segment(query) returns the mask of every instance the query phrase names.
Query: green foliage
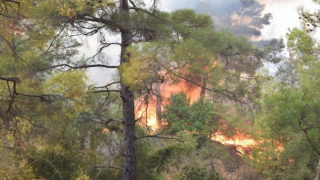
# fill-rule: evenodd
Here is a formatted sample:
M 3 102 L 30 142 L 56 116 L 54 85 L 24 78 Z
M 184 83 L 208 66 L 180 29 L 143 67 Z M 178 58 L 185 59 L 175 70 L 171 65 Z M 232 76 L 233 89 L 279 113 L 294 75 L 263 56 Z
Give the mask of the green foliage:
M 320 154 L 319 149 L 319 140 L 320 132 L 318 127 L 319 123 L 319 115 L 318 110 L 320 106 L 319 102 L 318 90 L 320 87 L 319 79 L 320 65 L 318 59 L 314 54 L 317 49 L 317 43 L 306 33 L 296 28 L 291 30 L 287 34 L 287 45 L 293 60 L 287 63 L 291 69 L 280 72 L 289 74 L 294 71 L 296 77 L 292 83 L 286 83 L 281 79 L 282 83 L 275 81 L 266 84 L 261 111 L 258 118 L 254 123 L 264 132 L 260 134 L 260 139 L 263 140 L 263 144 L 257 146 L 253 154 L 255 166 L 264 178 L 285 179 L 314 179 L 318 160 Z
M 305 63 L 311 60 L 310 59 L 310 58 L 315 59 L 313 58 L 314 56 L 310 53 L 313 51 L 315 44 L 313 40 L 307 33 L 296 28 L 293 29 L 289 31 L 286 35 L 288 41 L 287 42 L 288 49 L 293 52 L 297 54 L 300 54 L 301 60 Z
M 179 167 L 178 164 L 182 157 L 188 155 L 192 152 L 193 148 L 192 146 L 188 145 L 176 144 L 172 144 L 174 145 L 169 145 L 165 147 L 159 149 L 148 157 L 148 159 L 146 163 L 147 168 L 154 171 L 155 173 L 159 173 L 164 171 L 168 171 L 170 167 L 167 165 L 172 164 L 174 164 Z
M 186 38 L 190 37 L 194 30 L 200 27 L 204 27 L 213 26 L 213 22 L 211 17 L 206 14 L 199 14 L 192 10 L 185 9 L 187 10 L 178 10 L 171 13 L 171 17 L 173 25 L 174 30 L 177 34 L 183 36 L 181 37 Z
M 183 180 L 200 180 L 198 179 L 205 180 L 219 180 L 223 179 L 219 176 L 219 174 L 213 171 L 208 175 L 207 169 L 206 168 L 202 168 L 196 167 L 185 166 L 182 170 L 180 179 Z
M 191 114 L 189 118 L 190 118 L 190 123 L 192 124 L 191 128 L 188 128 L 187 130 L 206 134 L 211 132 L 212 126 L 215 119 L 214 108 L 213 104 L 208 101 L 201 102 L 203 101 L 201 100 L 200 100 L 193 103 L 190 108 Z
M 190 111 L 190 99 L 187 98 L 185 93 L 182 92 L 179 94 L 172 95 L 170 99 L 168 100 L 170 105 L 166 105 L 164 109 L 164 111 L 163 118 L 167 120 L 166 121 L 168 124 L 168 129 L 170 134 L 175 134 L 185 129 L 184 125 L 192 126 L 191 125 L 189 121 L 191 112 Z
M 57 179 L 72 179 L 81 178 L 77 175 L 81 175 L 83 179 L 86 175 L 83 172 L 82 167 L 84 167 L 85 159 L 85 155 L 80 153 L 81 149 L 80 149 L 69 142 L 64 140 L 58 144 L 51 146 L 47 146 L 40 150 L 38 154 L 34 154 L 30 156 L 29 160 L 29 165 L 31 166 L 36 177 L 40 178 Z
M 168 123 L 167 130 L 169 134 L 176 134 L 179 132 L 186 130 L 194 133 L 195 134 L 202 134 L 206 136 L 210 135 L 212 129 L 215 122 L 214 109 L 213 104 L 207 101 L 202 102 L 202 100 L 198 100 L 191 105 L 189 99 L 184 92 L 177 94 L 172 94 L 168 100 L 169 104 L 164 107 L 164 111 L 163 116 L 167 123 Z
M 81 97 L 84 93 L 85 95 L 87 78 L 85 72 L 81 71 L 72 71 L 70 72 L 66 72 L 58 73 L 53 76 L 51 76 L 48 80 L 45 85 L 46 87 L 45 93 L 48 94 L 54 94 L 58 95 L 59 94 L 65 97 L 65 98 L 77 100 L 79 101 L 80 100 L 75 98 Z

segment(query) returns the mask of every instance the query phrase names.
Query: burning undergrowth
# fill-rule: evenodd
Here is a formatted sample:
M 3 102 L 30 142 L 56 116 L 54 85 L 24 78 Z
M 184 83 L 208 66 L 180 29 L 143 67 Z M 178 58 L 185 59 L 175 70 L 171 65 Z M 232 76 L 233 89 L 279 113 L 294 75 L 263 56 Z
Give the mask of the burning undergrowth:
M 153 89 L 155 89 L 154 93 L 150 96 L 146 97 L 141 97 L 136 100 L 136 119 L 140 119 L 140 124 L 144 126 L 149 134 L 154 134 L 160 131 L 168 125 L 167 121 L 161 116 L 165 106 L 169 104 L 168 100 L 172 95 L 177 93 L 184 92 L 192 105 L 195 102 L 200 98 L 201 88 L 199 87 L 190 87 L 186 82 L 182 81 L 175 84 L 171 83 L 167 83 L 159 84 L 154 85 Z M 226 121 L 220 120 L 219 124 L 223 124 L 216 130 L 212 130 L 211 139 L 224 145 L 232 148 L 236 151 L 238 155 L 247 154 L 251 151 L 256 142 L 251 136 L 244 132 L 239 129 L 235 129 L 228 126 Z

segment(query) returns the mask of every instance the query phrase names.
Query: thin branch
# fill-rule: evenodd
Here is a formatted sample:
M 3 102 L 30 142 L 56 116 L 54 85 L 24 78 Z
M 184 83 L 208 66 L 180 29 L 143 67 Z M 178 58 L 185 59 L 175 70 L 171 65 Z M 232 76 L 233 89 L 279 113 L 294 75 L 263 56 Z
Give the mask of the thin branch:
M 101 90 L 97 91 L 92 91 L 92 93 L 112 93 L 112 92 L 116 93 L 120 93 L 120 90 Z
M 123 169 L 118 167 L 111 166 L 107 166 L 99 165 L 101 166 L 97 165 L 92 168 L 107 168 L 116 169 L 122 171 L 123 171 Z
M 105 88 L 112 85 L 117 84 L 119 84 L 121 82 L 119 81 L 115 82 L 113 82 L 104 86 L 95 87 L 93 87 L 97 89 L 100 88 Z
M 102 64 L 87 65 L 73 66 L 69 64 L 60 64 L 56 65 L 49 67 L 46 68 L 39 71 L 43 71 L 56 68 L 61 67 L 67 67 L 71 69 L 83 69 L 95 67 L 104 68 L 117 68 L 120 66 L 110 66 Z
M 65 23 L 58 34 L 54 36 L 54 37 L 46 51 L 43 55 L 46 55 L 48 53 L 54 42 L 60 35 L 63 31 L 67 25 L 67 23 Z
M 2 80 L 14 82 L 19 82 L 19 78 L 15 77 L 6 77 L 0 76 L 0 80 Z
M 85 62 L 86 62 L 91 59 L 92 59 L 92 62 L 95 58 L 95 57 L 99 55 L 103 50 L 111 45 L 120 45 L 121 47 L 121 44 L 119 43 L 101 43 L 102 45 L 96 53 L 91 57 L 87 58 Z
M 55 170 L 58 174 L 60 178 L 60 180 L 62 180 L 62 176 L 58 169 L 47 159 L 43 157 L 38 157 L 38 159 L 36 158 L 29 155 L 26 155 L 29 157 L 33 159 L 35 159 L 35 161 L 39 160 L 40 159 L 42 159 L 51 165 Z
M 199 87 L 203 88 L 209 91 L 218 93 L 232 100 L 248 106 L 251 108 L 249 104 L 248 103 L 234 97 L 230 96 L 229 92 L 225 90 L 221 90 L 213 89 L 205 87 L 198 83 L 194 81 L 177 74 L 172 72 L 173 75 L 178 77 L 188 82 L 190 82 L 195 85 Z M 226 93 L 222 92 L 224 91 L 228 93 Z
M 178 141 L 183 143 L 185 142 L 179 139 L 170 137 L 166 137 L 155 135 L 148 135 L 146 136 L 138 137 L 135 139 L 139 140 L 137 139 L 150 138 L 157 138 L 166 139 L 170 139 Z
M 0 34 L 0 38 L 7 44 L 15 56 L 23 62 L 29 67 L 32 67 L 27 63 L 29 62 L 27 62 L 22 58 L 20 57 L 16 51 L 14 46 L 12 46 L 10 42 L 3 36 Z
M 81 15 L 80 15 L 74 18 L 74 19 L 83 20 L 89 22 L 94 22 L 103 23 L 103 24 L 118 28 L 119 29 L 123 29 L 121 25 L 114 22 L 114 21 L 103 18 L 98 18 L 93 16 L 89 14 L 83 14 Z
M 245 50 L 234 53 L 229 54 L 219 53 L 220 54 L 227 57 L 228 56 L 240 55 L 241 54 L 245 52 L 252 51 L 256 51 L 259 49 L 247 49 L 249 50 Z
M 133 7 L 137 7 L 133 1 L 131 0 L 128 1 L 132 4 Z
M 110 157 L 109 161 L 108 159 L 106 163 L 103 164 L 105 165 L 97 165 L 93 167 L 96 168 L 108 168 L 106 169 L 110 168 L 117 169 L 122 171 L 123 169 L 117 167 L 111 166 L 109 166 L 111 160 L 112 161 L 114 159 L 118 158 L 119 156 L 119 154 L 114 155 L 111 159 Z M 102 169 L 101 169 L 96 176 L 96 179 L 100 174 Z
M 129 7 L 129 9 L 139 11 L 141 11 L 151 16 L 152 17 L 153 17 L 162 21 L 165 23 L 171 24 L 171 22 L 167 21 L 167 20 L 162 18 L 158 16 L 153 13 L 152 13 L 145 9 L 137 7 Z
M 18 95 L 23 96 L 29 97 L 38 98 L 44 101 L 50 101 L 50 98 L 53 97 L 54 99 L 58 99 L 63 97 L 59 95 L 37 95 L 27 94 L 15 92 L 17 93 L 15 93 L 18 97 Z M 47 98 L 49 99 L 46 99 Z
M 15 116 L 23 119 L 27 121 L 32 125 L 36 127 L 42 128 L 48 131 L 49 131 L 51 130 L 47 128 L 39 125 L 34 124 L 32 121 L 22 116 L 16 115 Z M 12 114 L 11 113 L 11 115 L 12 115 Z
M 0 17 L 1 16 L 8 18 L 16 18 L 12 16 L 6 14 L 0 13 Z
M 94 115 L 89 113 L 84 113 L 82 114 L 87 115 L 86 117 L 90 120 L 96 123 L 107 125 L 111 122 L 116 122 L 122 124 L 124 121 L 120 119 L 116 119 L 110 118 L 108 119 L 102 115 L 98 116 L 101 121 L 94 120 Z M 106 118 L 104 119 L 106 119 L 108 120 L 104 120 L 100 117 Z

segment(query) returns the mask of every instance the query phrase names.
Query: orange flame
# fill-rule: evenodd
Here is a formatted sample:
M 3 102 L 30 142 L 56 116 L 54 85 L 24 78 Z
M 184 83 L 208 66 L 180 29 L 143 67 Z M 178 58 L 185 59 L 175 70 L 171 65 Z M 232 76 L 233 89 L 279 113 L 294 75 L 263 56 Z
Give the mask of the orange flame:
M 141 118 L 142 125 L 146 125 L 149 130 L 155 131 L 161 127 L 157 121 L 156 110 L 156 97 L 154 96 L 148 100 L 148 104 L 144 104 L 143 98 L 136 99 L 136 107 L 138 107 L 136 110 L 136 117 L 137 119 Z M 219 131 L 214 133 L 211 140 L 217 141 L 225 145 L 230 146 L 235 146 L 236 150 L 243 154 L 249 150 L 253 148 L 253 147 L 257 142 L 250 136 L 243 133 L 237 132 L 235 136 L 229 137 L 225 136 Z M 200 96 L 201 88 L 199 87 L 189 88 L 186 82 L 181 82 L 177 84 L 164 83 L 160 85 L 161 96 L 163 100 L 162 102 L 162 106 L 168 103 L 166 100 L 173 94 L 176 94 L 181 92 L 185 92 L 188 98 L 190 98 L 191 103 L 192 103 L 198 100 Z
M 237 151 L 238 151 L 242 154 L 245 154 L 246 149 L 251 149 L 256 143 L 256 141 L 250 137 L 250 136 L 243 133 L 237 132 L 237 134 L 231 137 L 227 137 L 223 135 L 219 130 L 218 132 L 214 133 L 212 137 L 212 140 L 217 141 L 225 145 L 230 146 L 235 146 Z
M 176 94 L 182 92 L 183 92 L 187 95 L 186 96 L 190 98 L 191 103 L 192 103 L 198 100 L 200 96 L 200 94 L 201 88 L 197 87 L 196 87 L 192 89 L 188 88 L 188 86 L 185 82 L 181 82 L 178 84 L 171 85 L 167 84 L 163 84 L 161 87 L 161 96 L 165 98 L 163 99 L 167 99 L 170 98 L 171 94 Z
M 159 127 L 157 122 L 156 115 L 155 103 L 152 100 L 148 105 L 144 104 L 141 104 L 138 110 L 136 110 L 136 117 L 137 119 L 141 119 L 141 121 L 140 121 L 143 125 L 147 125 L 148 129 L 151 130 L 156 131 Z
M 156 96 L 152 96 L 152 97 L 147 104 L 144 103 L 143 98 L 140 98 L 136 100 L 136 117 L 137 119 L 141 118 L 143 120 L 142 123 L 143 125 L 147 125 L 147 127 L 151 128 L 151 130 L 155 131 L 160 128 L 159 127 L 156 116 Z M 171 94 L 176 94 L 181 92 L 185 92 L 188 98 L 189 96 L 191 103 L 192 103 L 198 100 L 200 96 L 201 88 L 197 87 L 193 88 L 189 88 L 186 82 L 183 81 L 177 84 L 165 83 L 164 83 L 160 85 L 161 96 L 164 101 L 162 103 L 162 107 L 163 109 L 163 105 L 169 103 L 166 101 L 169 97 L 170 99 Z

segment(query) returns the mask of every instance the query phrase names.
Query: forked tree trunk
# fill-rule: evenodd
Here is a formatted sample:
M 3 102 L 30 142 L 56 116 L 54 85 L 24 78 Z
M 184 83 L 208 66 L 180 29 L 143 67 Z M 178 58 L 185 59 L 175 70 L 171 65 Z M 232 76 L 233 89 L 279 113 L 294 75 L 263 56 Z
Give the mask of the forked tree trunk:
M 137 163 L 136 158 L 137 150 L 136 146 L 135 127 L 134 99 L 133 92 L 129 90 L 129 88 L 121 82 L 121 90 L 120 94 L 122 99 L 123 110 L 124 144 L 124 156 L 123 173 L 122 180 L 136 180 L 136 165 Z M 127 20 L 123 23 L 123 27 L 121 30 L 121 39 L 122 37 L 121 47 L 120 64 L 122 64 L 129 61 L 130 54 L 126 52 L 126 48 L 131 44 L 130 42 L 132 39 L 131 35 L 130 22 L 129 9 L 128 0 L 120 0 L 120 9 L 123 16 Z

